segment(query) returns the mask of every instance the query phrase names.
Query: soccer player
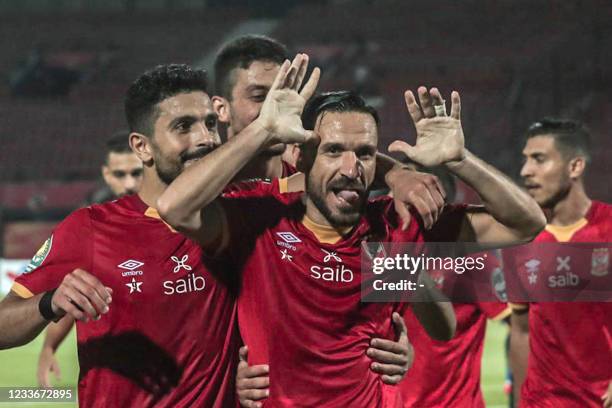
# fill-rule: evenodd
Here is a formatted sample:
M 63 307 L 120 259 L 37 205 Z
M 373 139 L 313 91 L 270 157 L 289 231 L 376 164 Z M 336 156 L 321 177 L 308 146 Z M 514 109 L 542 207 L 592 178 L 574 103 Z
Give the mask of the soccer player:
M 605 334 L 612 329 L 612 303 L 594 303 L 534 302 L 514 305 L 511 320 L 511 349 L 515 382 L 521 407 L 601 407 L 603 398 L 610 399 L 609 386 L 612 377 L 612 347 Z M 526 142 L 523 149 L 524 163 L 521 173 L 526 189 L 546 213 L 547 219 L 546 229 L 536 238 L 535 242 L 610 242 L 612 238 L 612 206 L 592 199 L 585 193 L 584 176 L 591 156 L 588 130 L 579 122 L 564 119 L 546 118 L 531 125 L 526 134 Z
M 143 186 L 137 195 L 128 195 L 116 201 L 77 210 L 58 226 L 43 248 L 33 260 L 29 272 L 17 278 L 12 290 L 0 304 L 0 348 L 14 347 L 32 340 L 50 322 L 67 315 L 76 319 L 80 370 L 79 383 L 79 406 L 107 406 L 228 407 L 234 402 L 234 380 L 239 338 L 235 325 L 235 301 L 227 286 L 214 278 L 200 263 L 201 249 L 190 240 L 170 228 L 159 218 L 155 203 L 160 194 L 177 175 L 220 144 L 216 128 L 216 117 L 208 96 L 205 73 L 182 65 L 166 65 L 145 73 L 132 84 L 127 94 L 125 106 L 132 147 L 144 166 Z
M 488 256 L 485 262 L 485 269 L 481 272 L 489 275 L 483 281 L 491 282 L 488 293 L 465 293 L 465 296 L 487 300 L 500 299 L 496 302 L 484 301 L 472 303 L 453 303 L 457 324 L 455 336 L 446 342 L 431 339 L 423 329 L 412 311 L 408 309 L 404 315 L 411 342 L 414 348 L 414 363 L 404 379 L 399 386 L 402 392 L 404 407 L 467 407 L 471 408 L 485 407 L 480 386 L 480 372 L 487 319 L 500 320 L 508 317 L 510 313 L 508 305 L 500 300 L 505 296 L 494 284 L 496 278 L 503 278 L 498 259 L 494 256 Z M 468 278 L 457 275 L 452 271 L 429 272 L 438 287 L 444 292 L 445 287 L 454 287 L 457 282 Z M 452 202 L 454 198 L 452 192 L 455 191 L 454 180 L 448 173 L 441 169 L 435 169 L 447 193 L 447 201 Z M 485 286 L 477 290 L 487 290 Z M 487 255 L 494 255 L 493 250 Z
M 284 63 L 274 81 L 255 124 L 268 132 L 256 138 L 235 137 L 178 177 L 158 200 L 158 209 L 169 224 L 188 234 L 205 247 L 205 262 L 220 274 L 235 271 L 240 273 L 241 285 L 238 303 L 240 331 L 249 349 L 249 363 L 270 364 L 270 390 L 267 406 L 337 406 L 366 407 L 398 404 L 397 395 L 371 372 L 363 352 L 373 336 L 391 337 L 392 329 L 388 316 L 396 306 L 387 304 L 360 304 L 360 248 L 364 239 L 417 241 L 431 235 L 449 239 L 474 239 L 483 243 L 524 242 L 535 236 L 544 225 L 544 218 L 536 204 L 502 175 L 465 151 L 459 117 L 459 96 L 454 92 L 451 117 L 435 117 L 434 102 L 442 102 L 438 90 L 419 89 L 423 110 L 416 103 L 410 92 L 407 97 L 409 110 L 417 124 L 418 135 L 416 148 L 397 141 L 392 147 L 427 165 L 446 164 L 478 190 L 494 217 L 482 209 L 451 209 L 441 230 L 427 232 L 415 218 L 406 231 L 401 229 L 389 198 L 367 205 L 367 191 L 374 177 L 378 125 L 377 114 L 360 98 L 348 92 L 334 93 L 315 98 L 304 111 L 304 128 L 300 121 L 269 123 L 262 115 L 279 110 L 281 100 L 299 112 L 313 89 L 312 77 L 298 93 L 304 73 L 299 55 L 292 64 Z M 225 184 L 256 154 L 279 143 L 303 143 L 299 168 L 305 171 L 307 186 L 304 205 L 299 194 L 281 195 L 291 181 L 258 182 L 251 187 L 259 197 L 237 191 L 218 198 Z M 449 308 L 437 303 L 413 305 L 430 335 L 439 338 L 451 338 L 453 330 L 453 318 Z M 320 140 L 318 147 L 312 143 L 318 136 Z
M 106 185 L 104 189 L 96 191 L 91 198 L 92 202 L 100 203 L 138 192 L 142 182 L 143 166 L 141 161 L 132 151 L 129 144 L 129 132 L 119 131 L 106 141 L 105 163 L 101 166 L 101 174 Z M 53 372 L 59 381 L 61 373 L 59 365 L 55 357 L 55 353 L 74 325 L 74 321 L 69 315 L 57 322 L 48 326 L 45 338 L 38 362 L 37 377 L 39 385 L 50 388 L 49 372 Z

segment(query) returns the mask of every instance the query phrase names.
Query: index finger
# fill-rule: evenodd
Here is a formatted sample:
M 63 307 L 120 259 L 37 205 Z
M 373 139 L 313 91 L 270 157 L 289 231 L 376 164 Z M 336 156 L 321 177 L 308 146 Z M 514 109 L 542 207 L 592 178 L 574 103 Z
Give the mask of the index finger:
M 82 280 L 93 288 L 104 302 L 110 303 L 112 299 L 111 293 L 107 289 L 97 278 L 88 272 L 84 270 L 80 269 L 75 269 L 74 274 Z
M 381 350 L 393 353 L 393 354 L 397 354 L 406 355 L 406 349 L 399 342 L 386 339 L 378 338 L 374 338 L 371 343 L 371 347 Z

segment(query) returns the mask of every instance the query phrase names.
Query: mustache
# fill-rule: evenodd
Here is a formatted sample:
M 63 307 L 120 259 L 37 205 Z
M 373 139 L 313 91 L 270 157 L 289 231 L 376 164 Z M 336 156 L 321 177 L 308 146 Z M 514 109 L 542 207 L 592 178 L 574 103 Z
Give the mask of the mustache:
M 339 179 L 333 181 L 328 184 L 328 189 L 335 190 L 355 190 L 360 194 L 365 193 L 365 188 L 364 184 L 356 180 Z
M 182 163 L 184 163 L 190 160 L 199 159 L 200 159 L 208 154 L 217 148 L 217 146 L 215 145 L 211 145 L 209 146 L 203 147 L 193 151 L 189 152 L 185 152 L 180 155 L 180 160 L 181 158 Z

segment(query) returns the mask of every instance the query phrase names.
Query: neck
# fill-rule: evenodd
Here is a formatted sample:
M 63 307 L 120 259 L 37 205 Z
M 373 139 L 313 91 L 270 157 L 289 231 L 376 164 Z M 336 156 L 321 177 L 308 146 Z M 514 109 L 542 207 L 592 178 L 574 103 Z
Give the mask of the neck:
M 581 219 L 585 217 L 591 205 L 591 201 L 586 194 L 582 182 L 577 182 L 570 190 L 566 197 L 557 203 L 551 208 L 545 211 L 546 213 L 549 224 L 561 226 L 571 225 L 577 222 Z
M 150 207 L 157 208 L 157 200 L 165 190 L 167 186 L 158 176 L 154 168 L 150 167 L 145 167 L 143 176 L 143 180 L 141 188 L 138 194 L 142 201 Z
M 283 173 L 282 159 L 280 155 L 274 156 L 266 156 L 258 155 L 242 168 L 234 178 L 237 181 L 255 178 L 268 178 L 273 179 L 282 177 Z

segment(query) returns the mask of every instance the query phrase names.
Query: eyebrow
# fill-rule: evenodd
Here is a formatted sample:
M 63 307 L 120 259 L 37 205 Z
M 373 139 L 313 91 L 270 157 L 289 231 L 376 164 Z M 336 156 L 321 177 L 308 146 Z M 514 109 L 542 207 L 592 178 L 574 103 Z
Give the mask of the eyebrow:
M 251 84 L 253 85 L 249 85 L 246 89 L 247 92 L 257 91 L 260 90 L 265 91 L 269 91 L 270 87 L 270 86 L 258 84 Z
M 178 123 L 183 122 L 187 122 L 192 123 L 196 122 L 200 120 L 217 119 L 218 115 L 214 112 L 209 112 L 202 117 L 198 117 L 194 115 L 185 115 L 178 117 L 174 119 L 168 124 L 168 128 L 174 128 Z

